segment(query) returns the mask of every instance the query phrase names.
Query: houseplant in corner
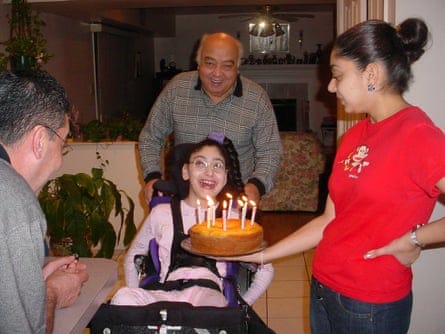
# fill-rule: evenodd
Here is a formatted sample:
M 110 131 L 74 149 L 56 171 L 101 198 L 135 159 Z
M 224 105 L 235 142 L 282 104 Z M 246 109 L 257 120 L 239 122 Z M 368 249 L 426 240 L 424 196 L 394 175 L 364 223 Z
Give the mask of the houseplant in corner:
M 11 0 L 11 12 L 8 16 L 8 20 L 10 28 L 10 36 L 8 40 L 0 42 L 1 45 L 4 45 L 6 53 L 0 53 L 0 71 L 5 70 L 9 60 L 12 70 L 29 69 L 38 69 L 42 63 L 45 63 L 53 56 L 46 48 L 47 41 L 42 34 L 41 29 L 45 24 L 43 20 L 39 18 L 39 14 L 33 11 L 27 0 Z
M 102 257 L 111 258 L 114 252 L 116 241 L 118 244 L 123 233 L 124 238 L 123 244 L 128 245 L 136 233 L 136 228 L 134 222 L 134 201 L 122 190 L 118 189 L 116 185 L 108 179 L 104 178 L 103 171 L 104 164 L 101 164 L 101 168 L 92 168 L 91 175 L 86 173 L 70 174 L 65 174 L 49 181 L 43 188 L 39 195 L 39 200 L 47 219 L 48 229 L 47 233 L 53 255 L 64 255 L 75 252 L 84 257 Z M 110 220 L 113 214 L 120 219 L 120 226 L 117 234 Z M 66 252 L 55 254 L 55 250 L 61 248 L 61 244 L 67 246 Z M 99 160 L 102 158 L 96 153 Z

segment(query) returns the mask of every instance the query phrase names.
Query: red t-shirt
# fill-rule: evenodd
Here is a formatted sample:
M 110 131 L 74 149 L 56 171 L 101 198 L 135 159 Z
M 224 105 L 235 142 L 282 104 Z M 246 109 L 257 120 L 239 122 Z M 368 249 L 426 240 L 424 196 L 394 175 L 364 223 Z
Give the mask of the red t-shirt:
M 385 245 L 404 234 L 417 224 L 427 223 L 429 219 L 440 191 L 435 185 L 441 178 L 445 177 L 445 137 L 441 130 L 435 126 L 423 111 L 415 107 L 409 107 L 382 121 L 373 124 L 366 118 L 346 133 L 336 155 L 329 183 L 329 193 L 335 205 L 335 219 L 325 228 L 323 237 L 316 250 L 313 265 L 313 274 L 321 282 L 338 292 L 354 299 L 372 303 L 384 303 L 399 300 L 408 294 L 411 289 L 412 277 L 411 269 L 403 266 L 392 256 L 383 256 L 367 261 L 362 257 L 368 251 Z

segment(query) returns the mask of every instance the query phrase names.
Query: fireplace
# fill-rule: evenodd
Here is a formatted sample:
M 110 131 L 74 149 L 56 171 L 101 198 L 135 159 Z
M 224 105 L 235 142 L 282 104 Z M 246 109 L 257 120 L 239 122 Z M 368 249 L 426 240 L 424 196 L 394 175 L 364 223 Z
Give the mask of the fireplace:
M 278 126 L 279 131 L 297 131 L 297 99 L 271 99 L 272 106 L 273 106 Z
M 320 89 L 326 87 L 321 87 L 318 75 L 318 65 L 302 64 L 288 64 L 284 65 L 243 65 L 240 70 L 242 75 L 260 84 L 266 91 L 270 98 L 273 105 L 280 131 L 293 131 L 302 132 L 310 130 L 321 133 L 320 128 L 322 120 L 327 114 L 326 107 L 317 95 Z

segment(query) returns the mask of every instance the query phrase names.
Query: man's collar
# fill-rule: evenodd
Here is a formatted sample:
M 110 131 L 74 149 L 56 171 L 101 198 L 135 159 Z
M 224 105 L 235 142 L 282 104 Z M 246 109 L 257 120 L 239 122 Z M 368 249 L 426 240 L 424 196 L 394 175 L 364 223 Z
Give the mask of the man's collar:
M 2 159 L 8 162 L 9 163 L 11 163 L 10 159 L 8 154 L 2 145 L 0 143 L 0 159 Z
M 243 93 L 242 80 L 241 82 L 240 75 L 238 74 L 235 88 L 233 92 L 233 95 L 237 97 L 242 97 Z M 194 88 L 196 90 L 201 90 L 202 88 L 202 83 L 199 77 L 199 75 L 197 81 L 197 82 Z

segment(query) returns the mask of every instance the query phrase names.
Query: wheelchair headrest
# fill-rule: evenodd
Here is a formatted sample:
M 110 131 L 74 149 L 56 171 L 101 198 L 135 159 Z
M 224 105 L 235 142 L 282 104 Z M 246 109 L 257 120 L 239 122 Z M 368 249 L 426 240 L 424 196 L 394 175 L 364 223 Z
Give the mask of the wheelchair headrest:
M 168 170 L 170 178 L 166 180 L 161 180 L 157 181 L 154 185 L 154 189 L 169 195 L 178 195 L 182 199 L 188 195 L 189 185 L 188 181 L 183 180 L 182 175 L 182 168 L 184 164 L 188 162 L 188 158 L 191 150 L 195 144 L 191 143 L 182 143 L 184 144 L 179 144 L 173 147 L 169 161 L 168 166 Z

